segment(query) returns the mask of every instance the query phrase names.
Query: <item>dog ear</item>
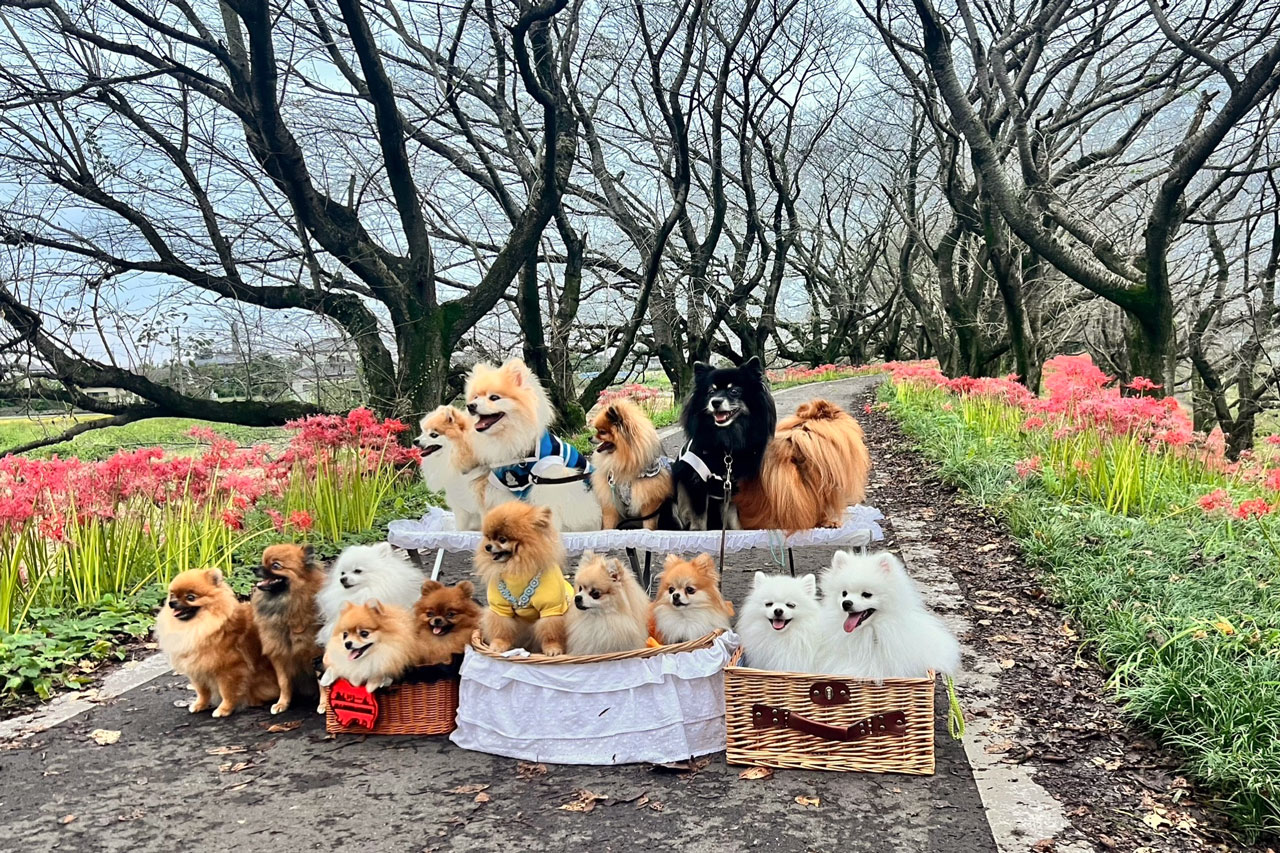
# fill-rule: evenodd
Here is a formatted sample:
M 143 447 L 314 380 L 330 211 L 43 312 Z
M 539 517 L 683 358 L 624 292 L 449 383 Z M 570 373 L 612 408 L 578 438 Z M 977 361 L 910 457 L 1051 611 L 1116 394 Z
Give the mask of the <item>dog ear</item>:
M 679 554 L 671 553 L 666 556 L 664 563 L 664 571 L 673 567 L 681 562 L 682 562 Z
M 696 380 L 702 380 L 711 373 L 714 369 L 708 362 L 695 362 L 694 367 L 694 375 Z
M 693 565 L 711 574 L 715 574 L 715 562 L 711 555 L 707 553 L 699 553 L 692 561 Z
M 616 558 L 612 558 L 607 561 L 606 565 L 611 579 L 615 582 L 619 581 L 624 570 L 620 562 Z
M 548 529 L 553 528 L 553 515 L 551 509 L 545 506 L 540 506 L 537 510 L 534 516 L 535 524 L 540 527 Z
M 468 598 L 472 598 L 474 596 L 475 588 L 471 581 L 464 580 L 458 583 L 455 588 L 458 592 Z
M 215 568 L 206 570 L 205 575 L 211 585 L 218 586 L 223 582 L 224 578 L 223 573 L 218 569 Z
M 764 369 L 760 359 L 756 356 L 752 356 L 741 365 L 741 369 L 763 375 Z
M 753 584 L 753 588 L 761 584 L 767 580 L 767 576 L 764 572 L 760 571 L 756 571 L 754 577 Z
M 616 427 L 621 425 L 624 421 L 623 415 L 614 404 L 610 404 L 605 410 L 605 414 L 610 424 Z
M 422 582 L 420 593 L 424 596 L 436 591 L 444 588 L 444 584 L 436 580 L 431 579 L 427 579 Z
M 853 558 L 851 554 L 845 551 L 836 551 L 833 556 L 830 570 L 835 570 L 849 568 L 853 562 Z
M 340 614 L 344 614 L 355 605 L 350 601 L 343 601 L 340 606 L 339 611 Z
M 304 544 L 302 547 L 302 552 L 304 563 L 311 563 L 315 558 L 315 550 L 313 545 L 309 544 Z
M 879 557 L 877 565 L 881 572 L 887 575 L 892 574 L 895 568 L 896 559 L 890 552 L 883 552 Z
M 803 587 L 806 594 L 811 597 L 816 597 L 817 589 L 815 574 L 809 573 L 804 575 L 800 579 Z
M 365 602 L 365 607 L 371 612 L 379 615 L 383 614 L 384 610 L 382 603 L 376 599 L 371 599 Z
M 529 371 L 525 363 L 520 359 L 513 358 L 504 363 L 502 367 L 502 371 L 507 374 L 515 385 L 521 386 L 526 384 L 527 376 Z

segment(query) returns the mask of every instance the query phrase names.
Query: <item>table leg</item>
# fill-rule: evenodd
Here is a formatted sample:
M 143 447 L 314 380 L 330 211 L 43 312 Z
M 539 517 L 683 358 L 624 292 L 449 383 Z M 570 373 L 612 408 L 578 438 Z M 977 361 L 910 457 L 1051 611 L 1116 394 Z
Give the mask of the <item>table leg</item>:
M 788 565 L 791 577 L 795 577 L 796 573 L 794 555 L 792 548 L 788 547 L 787 549 Z
M 625 552 L 634 575 L 639 582 L 643 583 L 642 571 L 640 566 L 637 552 L 635 548 L 631 547 L 626 547 Z
M 431 580 L 438 580 L 441 570 L 444 553 L 444 549 L 438 549 L 431 574 Z

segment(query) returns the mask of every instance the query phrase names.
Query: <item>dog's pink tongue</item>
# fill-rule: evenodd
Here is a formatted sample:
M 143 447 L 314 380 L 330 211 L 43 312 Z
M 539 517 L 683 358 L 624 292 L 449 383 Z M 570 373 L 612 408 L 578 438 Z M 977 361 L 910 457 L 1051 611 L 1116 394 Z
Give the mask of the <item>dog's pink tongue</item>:
M 780 630 L 787 626 L 787 622 L 784 620 L 779 618 L 771 620 L 772 627 L 776 630 Z
M 358 659 L 360 655 L 360 649 L 354 649 L 349 652 L 349 660 L 353 661 Z
M 844 623 L 843 628 L 846 633 L 850 633 L 859 625 L 861 613 L 851 613 L 846 619 Z

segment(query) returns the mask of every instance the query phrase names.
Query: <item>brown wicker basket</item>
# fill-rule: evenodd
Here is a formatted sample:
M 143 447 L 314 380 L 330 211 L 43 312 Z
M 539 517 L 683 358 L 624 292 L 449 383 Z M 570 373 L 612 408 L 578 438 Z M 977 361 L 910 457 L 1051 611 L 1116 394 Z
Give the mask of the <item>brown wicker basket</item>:
M 377 735 L 438 735 L 451 733 L 456 725 L 455 720 L 458 704 L 459 682 L 457 676 L 429 682 L 414 682 L 398 683 L 377 692 L 378 713 L 372 729 L 357 725 L 344 726 L 339 723 L 332 707 L 326 712 L 326 732 L 333 733 L 368 734 Z
M 741 667 L 742 649 L 737 650 L 725 671 L 727 763 L 787 768 L 931 775 L 934 771 L 934 678 L 869 680 L 841 678 L 828 675 L 780 672 Z

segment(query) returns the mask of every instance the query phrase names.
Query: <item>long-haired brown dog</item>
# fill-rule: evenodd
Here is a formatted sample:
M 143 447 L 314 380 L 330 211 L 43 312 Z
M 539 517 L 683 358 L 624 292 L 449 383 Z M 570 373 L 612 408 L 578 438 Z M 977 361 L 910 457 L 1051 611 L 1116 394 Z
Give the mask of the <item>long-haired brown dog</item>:
M 800 405 L 793 416 L 783 419 L 767 448 L 759 477 L 743 484 L 735 502 L 743 527 L 753 529 L 776 529 L 791 532 L 807 528 L 840 526 L 846 505 L 862 503 L 871 466 L 861 427 L 854 418 L 834 403 L 818 399 Z
M 477 574 L 486 587 L 487 606 L 483 612 L 482 633 L 487 643 L 496 651 L 502 652 L 518 646 L 548 655 L 559 655 L 565 652 L 566 631 L 565 618 L 573 596 L 573 589 L 562 573 L 565 552 L 550 509 L 511 500 L 490 510 L 483 520 L 481 542 L 475 554 L 474 563 Z
M 189 678 L 197 697 L 187 706 L 191 714 L 206 710 L 217 694 L 220 702 L 213 712 L 213 717 L 226 717 L 243 705 L 261 705 L 278 697 L 277 679 L 270 661 L 265 657 L 250 604 L 239 602 L 218 569 L 194 569 L 179 573 L 169 586 L 168 597 L 157 618 L 156 635 L 160 647 L 168 656 L 172 669 Z
M 309 545 L 277 544 L 264 549 L 261 565 L 254 569 L 260 579 L 250 597 L 264 652 L 274 668 L 280 699 L 270 708 L 273 715 L 289 709 L 295 687 L 310 695 L 317 693 L 314 659 L 323 653 L 315 638 L 321 625 L 315 596 L 326 581 L 326 573 Z
M 623 399 L 608 404 L 593 418 L 594 440 L 592 486 L 602 508 L 602 525 L 604 529 L 643 525 L 647 529 L 658 529 L 662 509 L 670 501 L 673 491 L 670 466 L 663 457 L 661 443 L 656 429 L 640 407 L 631 401 Z
M 463 581 L 453 586 L 446 586 L 438 581 L 427 579 L 422 585 L 420 599 L 413 605 L 413 613 L 416 624 L 421 665 L 431 666 L 451 663 L 455 655 L 462 653 L 470 642 L 473 632 L 479 627 L 482 610 L 474 599 L 474 585 L 469 581 Z

